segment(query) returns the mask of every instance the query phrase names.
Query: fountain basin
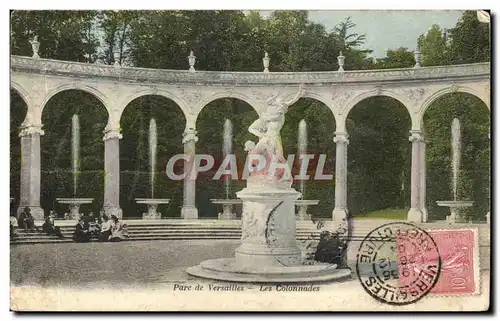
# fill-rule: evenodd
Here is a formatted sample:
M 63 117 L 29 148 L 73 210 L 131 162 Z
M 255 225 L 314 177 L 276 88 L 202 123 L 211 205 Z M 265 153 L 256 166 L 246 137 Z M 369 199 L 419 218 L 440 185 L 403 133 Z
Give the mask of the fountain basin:
M 90 204 L 93 202 L 93 198 L 56 198 L 56 201 L 61 204 L 69 204 L 69 208 L 68 219 L 73 220 L 77 220 L 81 217 L 81 213 L 79 211 L 80 205 L 83 204 Z
M 238 199 L 210 199 L 211 202 L 215 204 L 222 204 L 223 210 L 223 212 L 218 214 L 218 218 L 221 219 L 232 220 L 236 219 L 236 215 L 237 214 L 232 211 L 233 205 L 242 204 L 242 200 Z
M 349 277 L 352 272 L 348 269 L 338 269 L 335 264 L 320 263 L 313 265 L 279 266 L 256 265 L 254 266 L 240 265 L 235 258 L 223 258 L 204 261 L 197 266 L 188 268 L 187 271 L 188 274 L 204 278 L 236 282 L 255 282 L 296 283 L 326 281 L 340 279 Z
M 166 199 L 144 198 L 136 198 L 135 201 L 139 204 L 146 204 L 148 209 L 148 213 L 143 213 L 143 219 L 161 219 L 161 213 L 157 212 L 157 206 L 161 204 L 168 204 L 170 200 L 171 199 Z
M 456 223 L 464 222 L 464 220 L 460 213 L 460 208 L 470 207 L 473 206 L 473 201 L 436 201 L 437 205 L 443 207 L 449 207 L 450 209 L 450 215 L 446 217 L 448 221 Z
M 299 220 L 309 220 L 311 219 L 311 215 L 307 213 L 307 207 L 310 206 L 317 205 L 319 204 L 319 200 L 296 200 L 294 205 L 298 206 L 298 211 L 296 219 Z

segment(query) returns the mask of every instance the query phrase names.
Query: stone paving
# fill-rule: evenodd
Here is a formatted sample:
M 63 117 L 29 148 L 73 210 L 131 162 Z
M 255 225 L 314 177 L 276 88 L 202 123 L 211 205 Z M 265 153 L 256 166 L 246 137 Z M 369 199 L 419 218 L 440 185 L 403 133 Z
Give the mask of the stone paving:
M 239 244 L 240 240 L 215 240 L 207 242 L 206 240 L 160 240 L 156 241 L 109 243 L 81 243 L 18 245 L 11 246 L 10 256 L 11 260 L 11 283 L 16 285 L 25 284 L 34 284 L 44 286 L 58 285 L 67 286 L 79 286 L 85 284 L 122 283 L 126 285 L 141 285 L 169 280 L 186 280 L 191 277 L 182 272 L 186 267 L 193 266 L 204 260 L 215 258 L 230 257 L 234 255 L 234 250 Z

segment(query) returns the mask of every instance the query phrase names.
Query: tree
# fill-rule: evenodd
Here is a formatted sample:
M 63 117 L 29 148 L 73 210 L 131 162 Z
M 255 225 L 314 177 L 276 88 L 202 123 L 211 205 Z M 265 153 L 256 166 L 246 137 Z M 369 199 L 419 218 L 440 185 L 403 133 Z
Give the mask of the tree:
M 425 35 L 421 35 L 418 40 L 420 51 L 422 54 L 422 64 L 425 66 L 434 66 L 439 65 L 448 64 L 449 60 L 449 48 L 447 44 L 447 39 L 443 36 L 443 32 L 440 27 L 435 23 L 428 31 Z
M 94 62 L 96 59 L 96 54 L 98 43 L 95 29 L 95 23 L 96 11 L 13 11 L 11 14 L 11 53 L 16 55 L 31 56 L 32 52 L 31 46 L 29 42 L 36 35 L 41 43 L 39 55 L 42 57 L 61 60 L 87 62 Z
M 401 47 L 396 50 L 388 50 L 385 58 L 379 59 L 374 63 L 374 67 L 378 69 L 404 68 L 413 67 L 415 64 L 414 53 L 403 47 Z
M 450 52 L 450 63 L 455 64 L 459 64 L 490 61 L 491 57 L 491 47 L 490 24 L 478 22 L 476 11 L 465 11 L 455 27 L 450 30 L 451 41 L 449 50 Z
M 122 64 L 126 62 L 128 63 L 128 56 L 130 49 L 130 40 L 131 24 L 140 17 L 140 12 L 134 11 L 113 11 L 109 10 L 100 12 L 97 18 L 99 27 L 104 33 L 100 48 L 99 59 L 106 64 L 110 64 L 114 63 L 114 53 L 118 54 L 119 63 Z

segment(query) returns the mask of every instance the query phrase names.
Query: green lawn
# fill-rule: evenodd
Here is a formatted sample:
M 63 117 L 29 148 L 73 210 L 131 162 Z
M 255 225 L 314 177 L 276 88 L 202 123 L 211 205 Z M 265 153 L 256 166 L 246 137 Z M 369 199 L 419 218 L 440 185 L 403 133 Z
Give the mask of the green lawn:
M 353 218 L 357 220 L 368 219 L 379 219 L 402 220 L 406 220 L 408 210 L 406 209 L 400 209 L 388 208 L 390 209 L 385 209 L 366 213 L 360 214 L 353 216 Z

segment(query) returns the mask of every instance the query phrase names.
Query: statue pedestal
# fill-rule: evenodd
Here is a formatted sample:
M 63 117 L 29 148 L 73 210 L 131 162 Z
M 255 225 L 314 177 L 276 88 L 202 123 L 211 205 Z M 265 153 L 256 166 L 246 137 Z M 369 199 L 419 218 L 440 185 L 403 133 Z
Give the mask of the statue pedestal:
M 187 273 L 195 276 L 212 279 L 241 282 L 301 282 L 330 280 L 346 277 L 352 273 L 349 269 L 337 269 L 337 265 L 316 262 L 312 264 L 304 264 L 295 238 L 296 226 L 294 205 L 301 194 L 290 187 L 291 182 L 275 183 L 261 182 L 250 177 L 246 188 L 236 194 L 243 202 L 241 245 L 236 249 L 234 258 L 215 259 L 202 262 L 197 266 L 188 268 Z
M 243 201 L 242 228 L 242 243 L 235 251 L 236 253 L 235 258 L 237 263 L 248 266 L 259 266 L 263 265 L 274 266 L 280 266 L 284 265 L 288 266 L 301 264 L 301 254 L 296 242 L 295 235 L 296 227 L 294 203 L 296 199 L 300 197 L 300 193 L 291 188 L 283 189 L 253 189 L 248 187 L 235 194 Z

